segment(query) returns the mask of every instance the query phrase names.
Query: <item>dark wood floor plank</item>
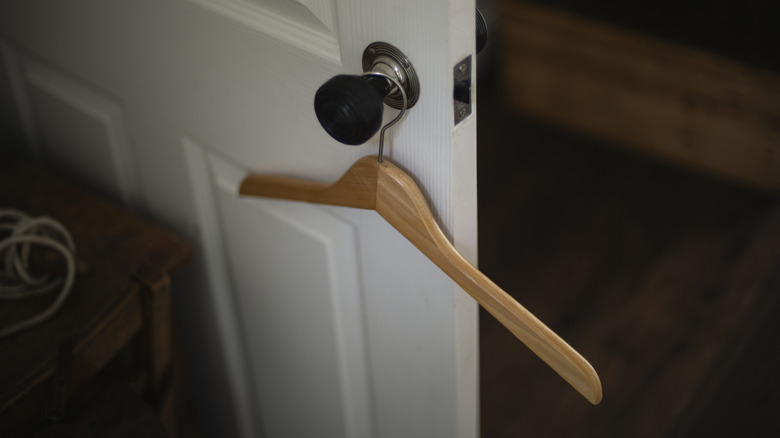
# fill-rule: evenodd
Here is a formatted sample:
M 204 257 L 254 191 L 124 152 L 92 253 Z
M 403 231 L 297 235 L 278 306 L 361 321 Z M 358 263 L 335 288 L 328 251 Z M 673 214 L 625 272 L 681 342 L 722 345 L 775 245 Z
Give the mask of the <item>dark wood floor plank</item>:
M 620 153 L 603 146 L 513 116 L 496 105 L 480 107 L 479 156 L 480 194 L 480 268 L 590 359 L 601 376 L 605 400 L 597 407 L 591 406 L 485 313 L 481 321 L 482 369 L 482 431 L 485 438 L 509 436 L 578 437 L 607 436 L 655 437 L 676 435 L 683 429 L 694 432 L 702 426 L 689 418 L 708 414 L 717 394 L 706 389 L 728 384 L 731 368 L 741 367 L 737 339 L 747 339 L 763 326 L 750 323 L 763 306 L 777 308 L 777 302 L 767 300 L 780 259 L 780 208 L 774 198 L 704 179 Z

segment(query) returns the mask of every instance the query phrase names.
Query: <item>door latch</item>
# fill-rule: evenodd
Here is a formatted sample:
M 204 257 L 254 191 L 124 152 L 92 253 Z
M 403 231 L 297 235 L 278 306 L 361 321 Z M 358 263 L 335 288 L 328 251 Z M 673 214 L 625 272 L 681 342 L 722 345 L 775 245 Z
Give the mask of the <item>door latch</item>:
M 472 113 L 472 101 L 471 97 L 472 89 L 472 58 L 470 54 L 467 58 L 456 64 L 453 70 L 453 76 L 454 90 L 453 94 L 454 104 L 454 125 L 458 124 Z
M 472 58 L 471 55 L 455 65 L 453 72 L 454 125 L 458 124 L 472 113 Z M 486 21 L 480 11 L 476 8 L 476 50 L 477 54 L 484 48 L 487 42 L 487 28 Z

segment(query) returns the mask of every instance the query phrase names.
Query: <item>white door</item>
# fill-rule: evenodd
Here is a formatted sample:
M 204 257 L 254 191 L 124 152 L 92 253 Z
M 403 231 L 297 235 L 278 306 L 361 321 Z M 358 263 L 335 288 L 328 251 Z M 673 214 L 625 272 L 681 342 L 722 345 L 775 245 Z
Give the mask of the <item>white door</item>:
M 477 325 L 476 303 L 373 211 L 237 197 L 239 181 L 252 170 L 326 181 L 337 179 L 357 158 L 377 152 L 377 137 L 358 148 L 337 143 L 319 126 L 312 107 L 316 89 L 335 74 L 361 74 L 361 56 L 366 45 L 381 40 L 402 49 L 417 70 L 421 91 L 418 103 L 390 133 L 385 156 L 417 178 L 443 228 L 461 252 L 473 260 L 476 249 L 475 113 L 455 127 L 453 113 L 453 66 L 474 52 L 474 0 L 1 0 L 0 5 L 0 40 L 3 66 L 0 75 L 0 111 L 3 139 L 18 144 L 31 156 L 190 238 L 198 251 L 194 265 L 175 281 L 175 306 L 184 337 L 202 422 L 213 437 L 472 437 L 478 435 Z M 386 109 L 386 121 L 396 112 Z

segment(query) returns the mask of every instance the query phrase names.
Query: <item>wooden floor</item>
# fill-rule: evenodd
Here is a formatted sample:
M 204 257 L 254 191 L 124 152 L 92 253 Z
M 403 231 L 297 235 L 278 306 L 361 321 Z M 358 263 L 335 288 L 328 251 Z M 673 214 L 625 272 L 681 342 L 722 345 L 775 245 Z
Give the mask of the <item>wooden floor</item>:
M 604 146 L 509 114 L 481 93 L 479 113 L 479 225 L 481 269 L 589 359 L 601 376 L 605 400 L 593 407 L 485 312 L 480 315 L 482 437 L 551 437 L 780 436 L 780 340 L 777 318 L 780 307 L 780 205 L 777 198 L 725 185 Z

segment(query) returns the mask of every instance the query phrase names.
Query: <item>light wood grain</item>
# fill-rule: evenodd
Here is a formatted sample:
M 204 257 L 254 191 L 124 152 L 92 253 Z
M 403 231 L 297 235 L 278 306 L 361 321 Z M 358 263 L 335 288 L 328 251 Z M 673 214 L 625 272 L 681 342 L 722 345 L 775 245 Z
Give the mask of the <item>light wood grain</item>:
M 336 205 L 366 209 L 375 209 L 376 203 L 377 181 L 376 157 L 365 157 L 358 161 L 335 183 L 320 183 L 274 175 L 262 174 L 251 174 L 242 181 L 239 191 L 243 195 L 295 200 L 324 204 Z
M 258 174 L 250 175 L 241 183 L 240 195 L 298 200 L 316 203 L 345 206 L 375 210 L 468 293 L 520 340 L 593 404 L 598 404 L 603 396 L 599 378 L 592 366 L 576 351 L 532 314 L 465 259 L 452 245 L 438 226 L 422 193 L 410 176 L 388 161 L 379 164 L 374 156 L 368 156 L 359 160 L 334 184 L 313 183 L 292 178 Z

